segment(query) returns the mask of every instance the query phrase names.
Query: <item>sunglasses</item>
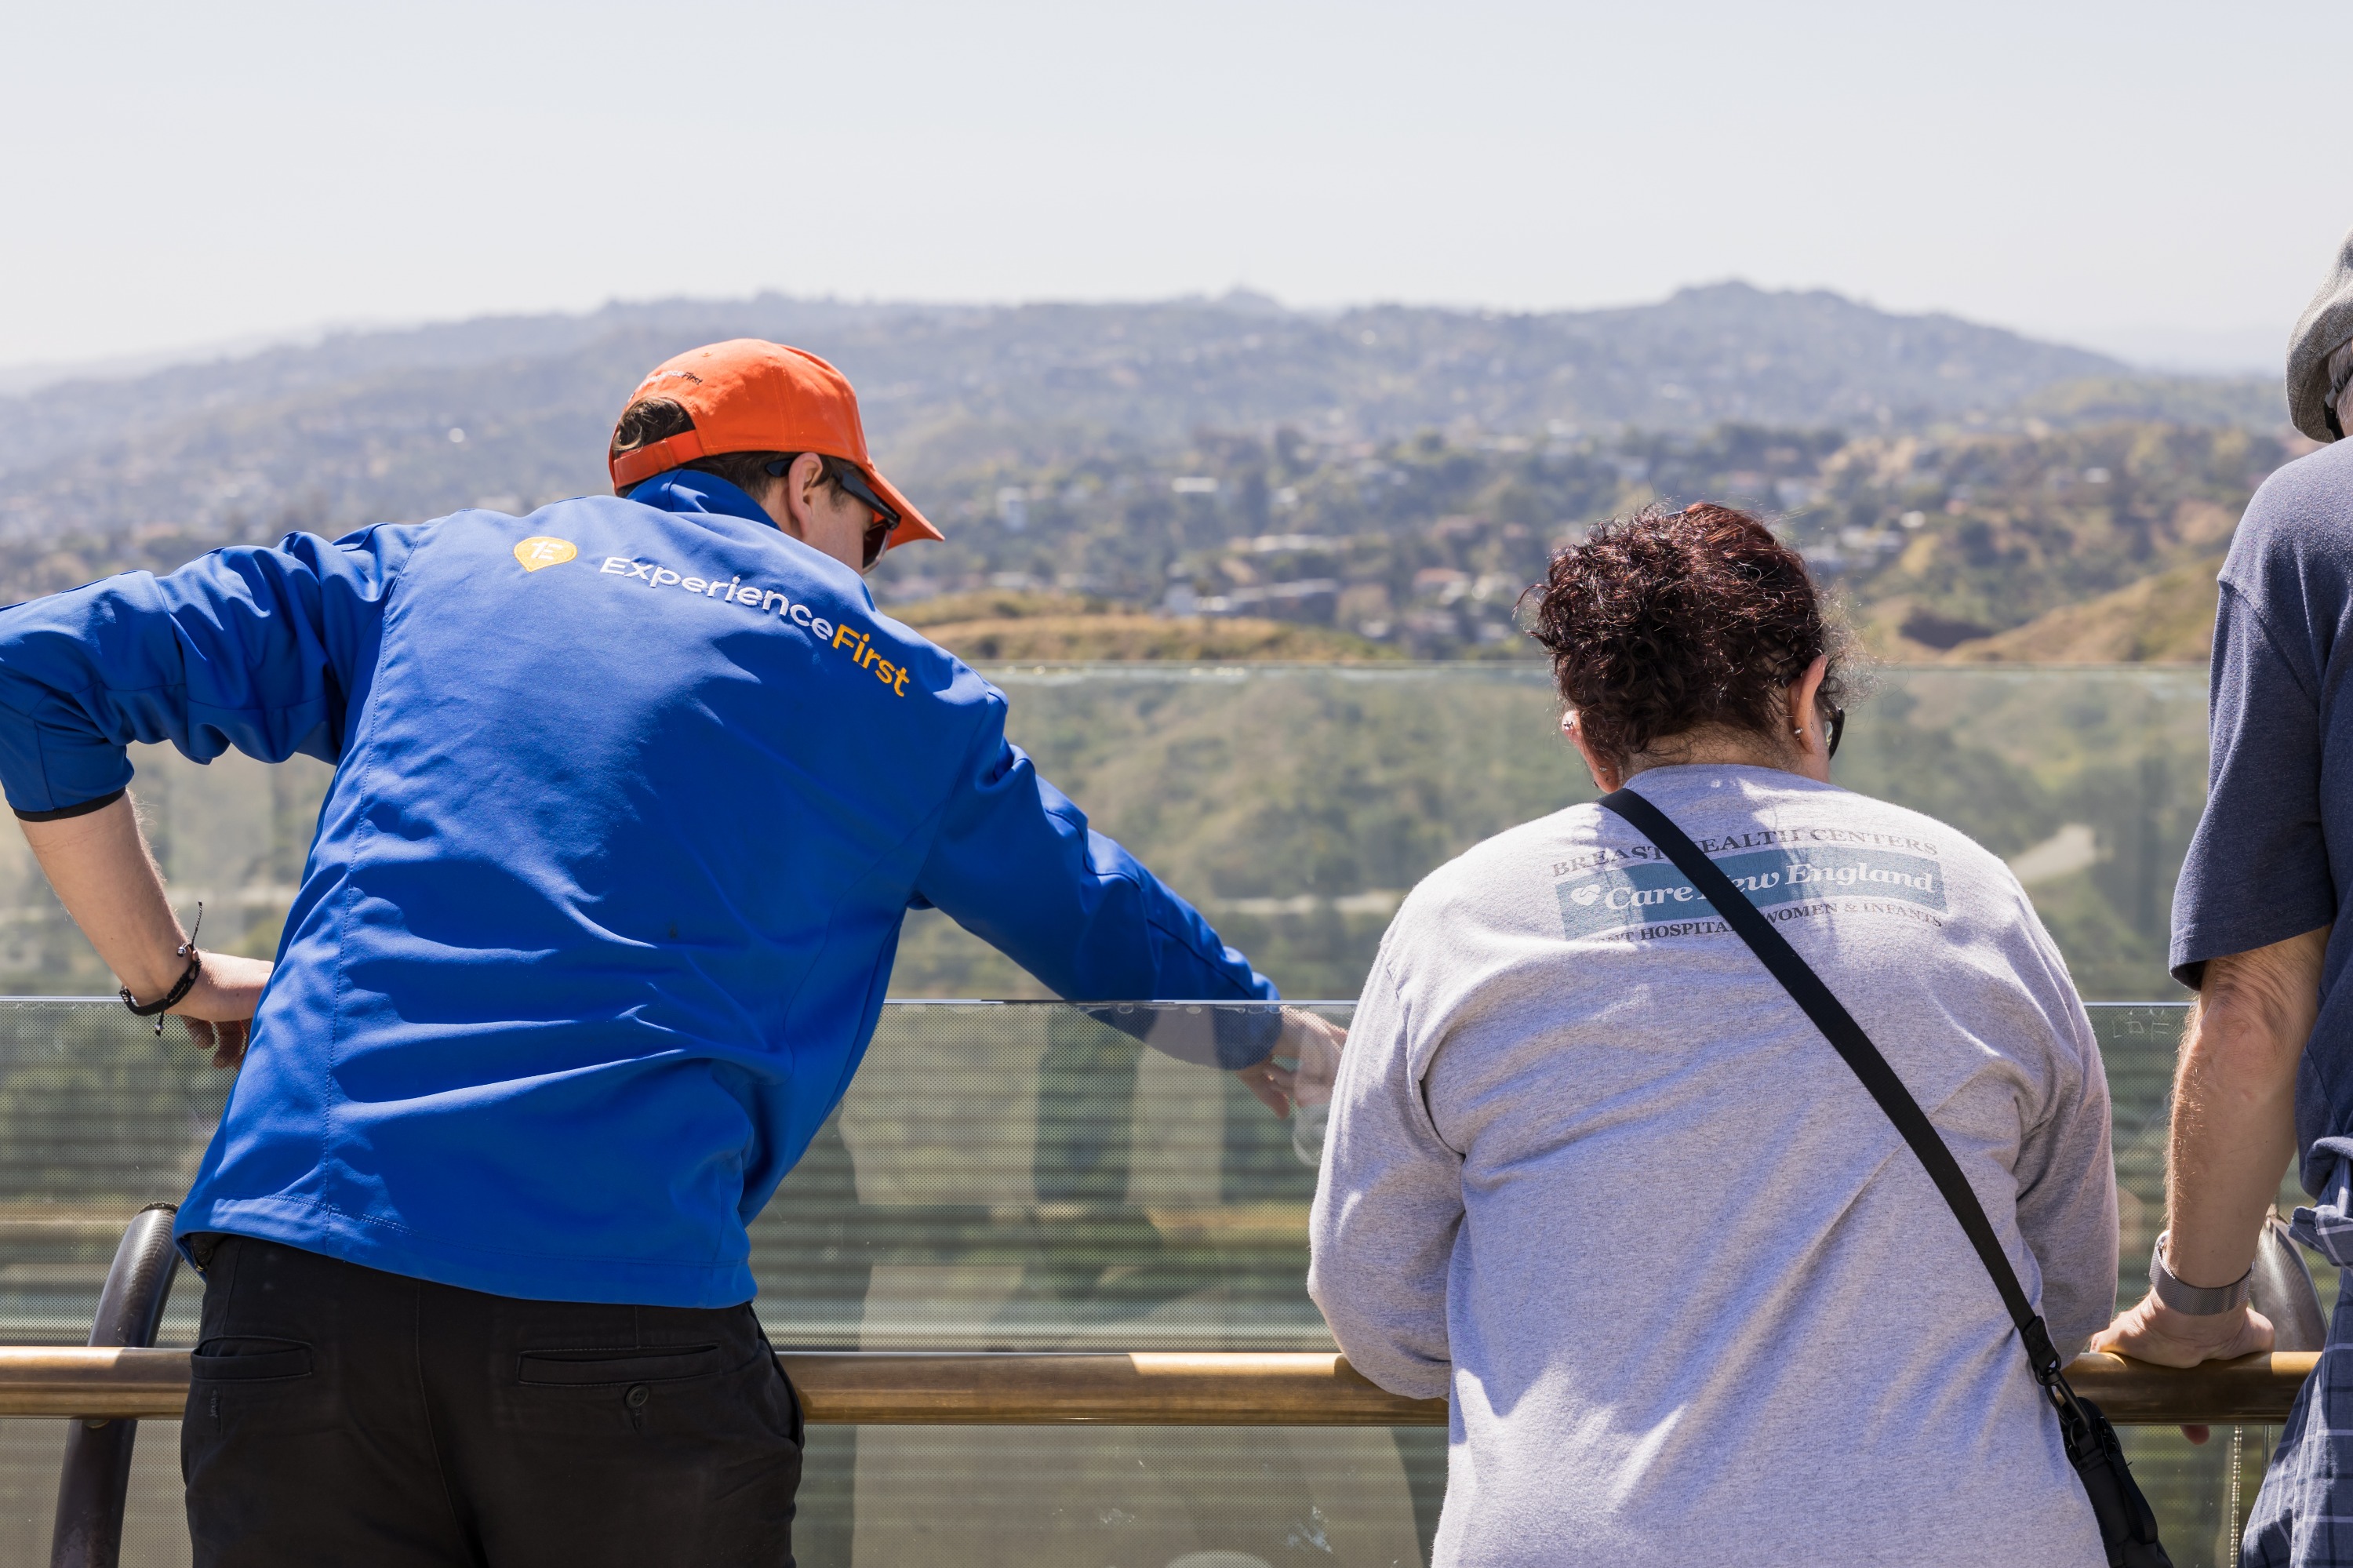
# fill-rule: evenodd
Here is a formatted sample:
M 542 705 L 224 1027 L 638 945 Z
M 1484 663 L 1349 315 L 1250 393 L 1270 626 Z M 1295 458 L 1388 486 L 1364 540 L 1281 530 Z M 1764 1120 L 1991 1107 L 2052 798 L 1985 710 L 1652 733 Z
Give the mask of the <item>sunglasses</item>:
M 1834 758 L 1840 747 L 1846 717 L 1844 708 L 1835 708 L 1830 711 L 1827 758 Z
M 862 537 L 862 569 L 871 569 L 881 556 L 891 535 L 902 523 L 901 514 L 879 496 L 857 467 L 847 461 L 820 453 L 825 480 L 876 514 Z M 765 471 L 772 476 L 783 477 L 796 459 L 783 458 L 764 464 Z

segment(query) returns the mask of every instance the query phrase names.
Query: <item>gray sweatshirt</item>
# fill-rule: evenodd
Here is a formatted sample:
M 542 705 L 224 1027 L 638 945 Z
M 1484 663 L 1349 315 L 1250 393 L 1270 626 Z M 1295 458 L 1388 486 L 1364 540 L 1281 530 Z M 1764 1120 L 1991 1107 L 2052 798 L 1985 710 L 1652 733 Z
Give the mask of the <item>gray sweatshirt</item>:
M 1393 1393 L 1452 1399 L 1449 1484 L 1434 1562 L 1485 1567 L 1708 1563 L 2078 1565 L 2104 1562 L 2093 1518 L 1994 1287 L 1922 1166 L 1823 1036 L 1669 863 L 1623 821 L 1585 804 L 1504 833 L 1432 874 L 1402 906 L 1369 977 L 1342 1062 L 1312 1222 L 1311 1291 L 1353 1364 Z M 1746 888 L 1869 1033 L 1950 1145 L 2063 1352 L 2072 1354 L 2111 1314 L 2118 1260 L 2105 1078 L 2088 1022 L 2058 953 L 2007 867 L 1961 833 L 1922 815 L 1774 769 L 1687 766 L 1643 772 L 1634 783 Z

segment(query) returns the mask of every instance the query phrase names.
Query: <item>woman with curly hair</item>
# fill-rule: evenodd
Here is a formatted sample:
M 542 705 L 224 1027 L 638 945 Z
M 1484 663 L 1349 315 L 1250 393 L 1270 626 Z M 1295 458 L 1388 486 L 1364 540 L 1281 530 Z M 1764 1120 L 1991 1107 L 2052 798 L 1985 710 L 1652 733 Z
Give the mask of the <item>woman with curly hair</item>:
M 2105 1561 L 2096 1524 L 2000 1298 L 1921 1162 L 1805 1012 L 1656 845 L 1619 816 L 1585 803 L 1503 833 L 1430 874 L 1402 906 L 1371 972 L 1341 1065 L 1314 1217 L 1311 1288 L 1354 1366 L 1397 1394 L 1451 1399 L 1449 1487 L 1435 1548 L 1438 1564 L 1850 1563 L 2074 1565 Z M 1843 643 L 1800 559 L 1752 515 L 1704 503 L 1614 522 L 1556 557 L 1535 597 L 1534 634 L 1551 652 L 1568 737 L 1603 790 L 1630 788 L 1683 830 L 1820 974 L 1891 1063 L 1953 1151 L 2063 1355 L 2108 1319 L 2116 1280 L 2117 1224 L 2105 1075 L 2086 1017 L 2056 949 L 2003 863 L 1946 824 L 1831 783 L 1843 718 Z

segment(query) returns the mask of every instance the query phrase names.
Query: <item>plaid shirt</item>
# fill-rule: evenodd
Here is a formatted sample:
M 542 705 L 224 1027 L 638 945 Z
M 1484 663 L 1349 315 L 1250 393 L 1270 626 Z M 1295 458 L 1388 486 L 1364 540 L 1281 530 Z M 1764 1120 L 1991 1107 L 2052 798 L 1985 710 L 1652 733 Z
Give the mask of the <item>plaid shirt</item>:
M 2353 1568 L 2353 1165 L 2339 1160 L 2317 1204 L 2295 1210 L 2292 1234 L 2340 1267 L 2339 1299 L 2318 1365 L 2299 1393 L 2243 1531 L 2240 1568 Z

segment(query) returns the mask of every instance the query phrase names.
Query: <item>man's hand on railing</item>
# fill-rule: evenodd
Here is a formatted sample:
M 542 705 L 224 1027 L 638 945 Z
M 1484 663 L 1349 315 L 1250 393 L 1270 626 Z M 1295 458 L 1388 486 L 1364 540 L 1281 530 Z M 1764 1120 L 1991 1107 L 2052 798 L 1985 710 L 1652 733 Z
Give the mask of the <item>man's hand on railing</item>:
M 1345 1030 L 1314 1014 L 1285 1007 L 1282 1032 L 1268 1058 L 1236 1074 L 1248 1089 L 1280 1118 L 1288 1117 L 1294 1105 L 1312 1107 L 1330 1102 L 1340 1056 L 1346 1036 Z
M 2273 1350 L 2274 1328 L 2263 1315 L 2244 1305 L 2233 1311 L 2205 1316 L 2184 1315 L 2163 1304 L 2152 1292 L 2093 1338 L 2088 1348 L 2161 1366 L 2182 1368 Z M 2185 1425 L 2179 1429 L 2193 1445 L 2206 1442 L 2211 1431 L 2206 1425 Z
M 20 827 L 60 900 L 104 962 L 133 997 L 150 1003 L 172 991 L 185 971 L 191 935 L 183 929 L 166 897 L 162 878 L 140 829 L 129 794 L 97 810 L 54 821 L 20 821 Z M 191 991 L 169 1011 L 182 1018 L 193 1040 L 212 1053 L 215 1066 L 231 1068 L 243 1059 L 249 1022 L 272 967 L 268 961 L 200 949 L 204 968 Z
M 181 1020 L 194 1044 L 211 1052 L 213 1066 L 227 1070 L 239 1065 L 248 1043 L 250 1021 L 274 966 L 268 960 L 206 951 L 200 977 L 187 996 L 171 1012 Z
M 2164 1366 L 2189 1368 L 2206 1361 L 2271 1351 L 2274 1344 L 2274 1329 L 2267 1318 L 2249 1306 L 2209 1316 L 2190 1316 L 2168 1308 L 2151 1293 L 2117 1318 L 2110 1327 L 2094 1337 L 2089 1348 Z

